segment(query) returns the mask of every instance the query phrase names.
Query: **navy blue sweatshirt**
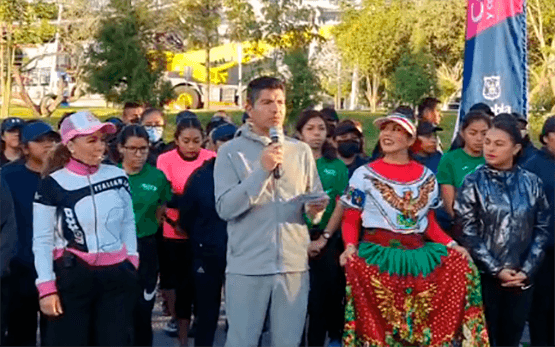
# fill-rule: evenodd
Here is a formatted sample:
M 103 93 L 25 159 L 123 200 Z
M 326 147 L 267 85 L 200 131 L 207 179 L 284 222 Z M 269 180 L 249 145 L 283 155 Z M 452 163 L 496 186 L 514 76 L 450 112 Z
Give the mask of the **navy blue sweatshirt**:
M 215 158 L 208 160 L 191 175 L 186 184 L 183 195 L 179 199 L 178 203 L 180 219 L 180 225 L 189 235 L 192 242 L 194 252 L 196 257 L 200 254 L 215 256 L 225 261 L 227 240 L 227 223 L 220 218 L 216 211 L 216 207 L 214 189 L 214 174 Z
M 523 168 L 537 175 L 542 180 L 547 199 L 550 205 L 550 210 L 552 214 L 549 227 L 550 237 L 548 243 L 553 250 L 554 245 L 555 215 L 555 157 L 545 146 L 542 149 L 537 151 L 536 154 L 523 164 Z
M 21 264 L 34 270 L 34 258 L 32 250 L 33 226 L 33 205 L 34 197 L 40 181 L 40 174 L 36 172 L 29 170 L 21 160 L 2 167 L 2 177 L 8 185 L 13 199 L 18 233 L 18 239 L 16 256 L 14 260 Z
M 0 277 L 3 278 L 9 274 L 9 265 L 16 252 L 17 242 L 17 228 L 13 200 L 10 190 L 2 176 L 0 174 L 0 253 Z

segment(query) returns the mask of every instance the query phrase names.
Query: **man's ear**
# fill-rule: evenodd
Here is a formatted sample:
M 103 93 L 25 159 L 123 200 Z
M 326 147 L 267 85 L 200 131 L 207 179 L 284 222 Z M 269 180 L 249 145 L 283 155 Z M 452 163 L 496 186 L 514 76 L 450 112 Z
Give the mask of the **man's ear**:
M 248 115 L 249 115 L 249 119 L 251 117 L 251 113 L 253 108 L 253 105 L 249 102 L 251 101 L 247 101 L 245 104 L 245 110 Z

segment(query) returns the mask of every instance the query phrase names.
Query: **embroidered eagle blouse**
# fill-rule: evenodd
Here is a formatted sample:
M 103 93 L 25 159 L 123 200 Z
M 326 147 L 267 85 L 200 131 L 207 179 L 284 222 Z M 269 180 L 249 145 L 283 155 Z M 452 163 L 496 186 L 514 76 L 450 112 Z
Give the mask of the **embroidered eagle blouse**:
M 345 194 L 341 198 L 342 203 L 347 206 L 343 220 L 343 237 L 346 244 L 354 244 L 358 243 L 361 221 L 362 227 L 388 230 L 401 234 L 424 234 L 433 241 L 447 245 L 452 239 L 442 231 L 435 220 L 433 209 L 440 207 L 441 203 L 438 184 L 432 171 L 415 161 L 403 165 L 387 163 L 380 159 L 356 170 L 349 182 L 349 186 Z

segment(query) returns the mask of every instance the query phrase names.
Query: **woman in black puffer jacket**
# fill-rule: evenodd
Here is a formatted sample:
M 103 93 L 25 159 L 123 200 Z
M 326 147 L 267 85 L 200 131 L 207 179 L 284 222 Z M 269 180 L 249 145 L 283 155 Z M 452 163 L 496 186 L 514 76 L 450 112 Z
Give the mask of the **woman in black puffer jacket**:
M 492 346 L 518 346 L 531 303 L 534 276 L 544 255 L 549 232 L 548 228 L 550 219 L 549 206 L 541 181 L 536 175 L 521 168 L 514 163 L 522 147 L 521 143 L 522 139 L 515 120 L 508 117 L 498 116 L 486 136 L 484 146 L 485 164 L 466 177 L 455 203 L 456 216 L 463 229 L 462 243 L 467 247 L 482 273 L 482 289 L 487 323 Z

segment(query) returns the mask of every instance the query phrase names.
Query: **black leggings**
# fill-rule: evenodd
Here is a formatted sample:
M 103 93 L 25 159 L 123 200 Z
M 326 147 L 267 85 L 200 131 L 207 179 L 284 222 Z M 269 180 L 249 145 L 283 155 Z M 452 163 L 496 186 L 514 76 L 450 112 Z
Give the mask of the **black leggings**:
M 491 346 L 519 346 L 527 317 L 530 310 L 532 299 L 533 287 L 523 291 L 519 289 L 508 289 L 501 287 L 499 279 L 483 274 L 481 278 L 483 301 L 485 308 L 485 313 Z
M 163 243 L 164 257 L 164 265 L 161 269 L 161 289 L 175 289 L 176 297 L 175 309 L 177 318 L 184 319 L 191 319 L 192 307 L 194 296 L 194 281 L 192 269 L 193 256 L 191 244 L 190 240 L 177 240 L 164 238 Z
M 343 248 L 341 238 L 335 235 L 328 243 L 328 248 L 319 259 L 314 259 L 310 261 L 310 287 L 308 307 L 308 317 L 309 315 L 307 334 L 308 346 L 324 346 L 327 332 L 331 340 L 337 340 L 341 341 L 342 337 L 344 322 L 345 275 L 339 264 L 339 256 Z
M 67 252 L 63 257 L 55 261 L 55 271 L 57 278 L 58 293 L 62 304 L 63 314 L 59 317 L 52 317 L 48 319 L 45 339 L 42 345 L 51 346 L 131 346 L 133 325 L 132 320 L 133 306 L 137 299 L 138 276 L 134 267 L 129 261 L 109 266 L 91 266 L 75 256 Z
M 135 338 L 134 343 L 135 346 L 152 346 L 153 341 L 152 320 L 152 312 L 154 307 L 156 294 L 156 287 L 158 272 L 158 259 L 157 238 L 153 235 L 138 239 L 138 250 L 140 262 L 138 271 L 139 279 L 138 294 L 137 292 L 138 299 L 135 304 L 134 323 L 134 334 Z

